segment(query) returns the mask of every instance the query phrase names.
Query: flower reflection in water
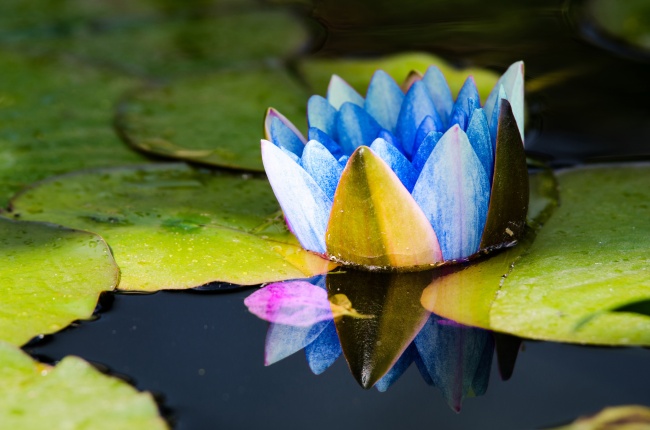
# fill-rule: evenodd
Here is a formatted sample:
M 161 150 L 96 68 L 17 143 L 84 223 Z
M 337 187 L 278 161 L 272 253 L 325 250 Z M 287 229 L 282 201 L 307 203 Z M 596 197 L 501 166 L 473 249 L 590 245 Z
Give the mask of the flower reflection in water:
M 310 368 L 316 374 L 322 373 L 338 359 L 340 355 L 344 355 L 352 374 L 364 388 L 374 387 L 380 391 L 386 391 L 414 363 L 426 383 L 437 387 L 453 410 L 459 411 L 463 399 L 469 396 L 480 396 L 486 392 L 495 348 L 495 336 L 489 331 L 461 325 L 428 312 L 420 304 L 421 292 L 436 276 L 434 271 L 410 273 L 376 273 L 349 271 L 315 278 L 308 281 L 293 281 L 271 284 L 250 295 L 245 302 L 251 312 L 270 323 L 265 344 L 265 364 L 270 365 L 303 349 Z M 514 357 L 504 360 L 514 366 Z M 518 349 L 514 347 L 510 354 L 516 356 Z M 502 374 L 509 374 L 509 369 L 502 369 Z

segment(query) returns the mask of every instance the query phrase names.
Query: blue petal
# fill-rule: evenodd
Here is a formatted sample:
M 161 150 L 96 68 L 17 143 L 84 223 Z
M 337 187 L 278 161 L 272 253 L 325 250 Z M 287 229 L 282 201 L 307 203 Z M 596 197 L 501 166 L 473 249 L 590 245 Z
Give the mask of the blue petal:
M 376 138 L 382 138 L 397 149 L 403 154 L 404 154 L 404 150 L 402 145 L 399 139 L 392 133 L 387 130 L 383 129 L 377 134 Z
M 343 167 L 345 168 L 346 165 L 349 159 L 349 157 L 348 155 L 344 155 L 338 159 L 339 164 Z
M 412 193 L 413 197 L 429 220 L 438 238 L 444 259 L 446 260 L 466 258 L 478 251 L 482 233 L 486 219 L 490 193 L 490 181 L 466 135 L 456 124 L 447 131 L 436 145 L 422 170 Z
M 317 375 L 322 373 L 333 364 L 342 353 L 342 347 L 336 329 L 334 321 L 330 321 L 329 323 L 317 338 L 305 348 L 305 353 L 308 364 L 313 373 Z
M 408 191 L 411 192 L 417 179 L 417 173 L 411 164 L 405 156 L 391 144 L 380 138 L 377 138 L 370 147 L 370 149 L 386 162 L 386 163 L 397 176 Z
M 343 151 L 339 144 L 334 140 L 332 139 L 330 135 L 319 129 L 314 127 L 310 127 L 308 131 L 308 139 L 317 141 L 321 143 L 335 158 L 339 158 L 343 155 Z
M 365 110 L 354 104 L 347 102 L 341 106 L 337 126 L 339 141 L 345 153 L 348 155 L 352 154 L 357 147 L 364 145 L 369 145 L 375 138 L 381 129 L 379 125 Z
M 416 81 L 412 85 L 406 95 L 400 111 L 396 131 L 397 135 L 400 139 L 407 156 L 411 156 L 414 151 L 414 143 L 417 130 L 426 116 L 431 116 L 434 120 L 437 130 L 443 130 L 443 125 L 435 109 L 435 107 L 426 87 L 421 81 Z
M 312 140 L 307 143 L 300 163 L 307 173 L 311 175 L 328 197 L 333 201 L 335 191 L 344 168 L 340 165 L 335 157 L 321 144 L 314 140 Z
M 501 76 L 486 101 L 485 106 L 486 115 L 490 121 L 490 126 L 492 126 L 492 120 L 495 116 L 494 111 L 500 107 L 500 99 L 505 98 L 510 102 L 523 142 L 524 136 L 524 65 L 522 61 L 511 64 L 506 72 Z M 499 115 L 496 115 L 497 120 Z
M 317 183 L 304 169 L 294 162 L 276 146 L 270 142 L 262 140 L 262 157 L 266 173 L 277 199 L 292 230 L 304 248 L 315 252 L 326 253 L 325 234 L 332 206 L 332 200 L 325 194 Z
M 457 123 L 464 130 L 466 130 L 469 120 L 469 118 L 476 108 L 480 108 L 480 97 L 474 80 L 472 76 L 469 75 L 459 93 L 453 108 L 449 125 L 450 127 Z
M 501 85 L 498 86 L 498 91 L 493 91 L 490 95 L 495 94 L 495 99 L 496 105 L 492 106 L 491 113 L 489 117 L 489 126 L 490 130 L 491 142 L 493 146 L 493 150 L 496 151 L 496 140 L 501 101 L 503 99 L 507 99 L 504 87 Z M 486 116 L 488 113 L 488 105 L 486 102 Z M 492 103 L 491 102 L 488 98 L 488 103 Z
M 485 114 L 483 109 L 476 109 L 472 114 L 466 131 L 469 141 L 482 164 L 491 183 L 494 163 L 494 148 L 491 142 L 490 132 Z
M 424 139 L 420 145 L 416 153 L 413 157 L 412 162 L 413 167 L 417 172 L 421 172 L 422 169 L 436 145 L 443 135 L 443 133 L 434 131 L 429 133 Z
M 310 96 L 307 109 L 307 110 L 309 128 L 314 127 L 321 130 L 327 134 L 333 139 L 336 140 L 336 124 L 338 112 L 326 99 L 318 95 Z
M 471 386 L 476 396 L 482 395 L 486 393 L 489 382 L 490 375 L 495 346 L 494 341 L 494 337 L 489 333 L 485 332 L 483 339 L 483 350 Z
M 323 321 L 311 326 L 305 327 L 301 327 L 279 324 L 270 324 L 267 333 L 265 348 L 265 365 L 267 366 L 279 361 L 306 347 L 316 339 L 332 321 Z
M 306 142 L 303 136 L 289 120 L 273 108 L 268 108 L 265 119 L 265 133 L 268 139 L 276 145 L 292 152 L 300 157 Z
M 385 392 L 390 386 L 402 376 L 414 360 L 414 356 L 417 352 L 413 343 L 411 343 L 393 366 L 375 385 L 376 389 L 381 392 Z
M 434 119 L 430 116 L 426 116 L 419 126 L 417 130 L 414 142 L 413 153 L 416 154 L 420 146 L 426 137 L 429 133 L 437 131 Z
M 426 86 L 431 96 L 438 114 L 444 125 L 449 123 L 454 102 L 449 86 L 442 72 L 435 66 L 430 66 L 422 79 L 423 82 Z
M 384 71 L 378 69 L 373 76 L 368 89 L 364 106 L 366 111 L 384 128 L 390 131 L 394 131 L 396 126 L 401 106 L 405 95 L 393 79 Z
M 364 106 L 364 98 L 356 92 L 350 85 L 337 75 L 332 75 L 328 88 L 327 95 L 328 102 L 338 111 L 344 103 L 349 102 L 360 107 Z

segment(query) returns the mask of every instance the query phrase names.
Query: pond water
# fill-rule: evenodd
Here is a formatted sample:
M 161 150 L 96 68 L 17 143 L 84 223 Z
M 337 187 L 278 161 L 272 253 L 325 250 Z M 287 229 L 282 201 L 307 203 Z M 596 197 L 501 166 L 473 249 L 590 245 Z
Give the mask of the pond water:
M 525 340 L 510 381 L 501 381 L 495 361 L 486 395 L 465 400 L 460 415 L 454 412 L 436 389 L 426 385 L 414 365 L 386 392 L 364 391 L 352 377 L 342 356 L 321 376 L 312 375 L 301 351 L 271 366 L 264 367 L 264 341 L 268 324 L 249 314 L 242 301 L 253 289 L 237 289 L 225 291 L 162 292 L 150 295 L 119 294 L 105 295 L 96 321 L 84 322 L 24 347 L 27 352 L 46 361 L 56 361 L 69 354 L 78 355 L 133 383 L 140 389 L 157 393 L 164 413 L 176 429 L 320 428 L 390 428 L 423 426 L 444 429 L 492 428 L 505 429 L 537 428 L 563 423 L 610 405 L 635 403 L 650 405 L 647 367 L 650 351 L 638 348 L 596 348 Z M 650 54 L 642 47 L 626 44 L 624 35 L 614 36 L 593 20 L 592 2 L 527 1 L 507 0 L 487 2 L 472 0 L 431 2 L 408 0 L 397 3 L 381 1 L 316 0 L 295 6 L 298 11 L 317 18 L 325 27 L 316 53 L 325 56 L 369 56 L 419 49 L 439 54 L 461 66 L 468 64 L 502 70 L 514 60 L 525 59 L 531 128 L 526 147 L 558 166 L 579 162 L 626 158 L 640 159 L 650 156 L 650 86 Z

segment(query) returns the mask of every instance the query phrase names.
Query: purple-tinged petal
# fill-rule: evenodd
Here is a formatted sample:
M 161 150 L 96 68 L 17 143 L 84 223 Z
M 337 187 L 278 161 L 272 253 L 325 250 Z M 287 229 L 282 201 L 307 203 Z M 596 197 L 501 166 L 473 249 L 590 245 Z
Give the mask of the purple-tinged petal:
M 348 155 L 344 155 L 338 159 L 339 164 L 343 167 L 345 168 L 350 157 Z
M 382 70 L 377 70 L 373 76 L 368 89 L 364 106 L 366 111 L 384 128 L 390 131 L 394 131 L 404 97 L 404 94 L 392 77 Z
M 469 119 L 474 110 L 480 107 L 480 97 L 473 77 L 469 76 L 466 80 L 457 97 L 453 107 L 449 123 L 449 127 L 450 127 L 457 123 L 463 130 L 466 130 L 468 125 Z
M 449 123 L 454 103 L 451 91 L 445 78 L 441 71 L 435 66 L 430 66 L 422 79 L 430 94 L 434 103 L 436 110 L 440 118 L 445 125 Z M 445 130 L 437 130 L 441 132 Z
M 383 129 L 377 134 L 376 138 L 380 138 L 385 140 L 387 142 L 393 146 L 403 154 L 405 154 L 404 149 L 399 139 L 392 133 L 387 130 Z
M 411 192 L 417 179 L 417 173 L 411 164 L 401 152 L 391 144 L 380 138 L 379 138 L 374 141 L 370 147 L 379 157 L 383 159 L 386 163 L 397 176 L 408 191 Z
M 443 125 L 436 111 L 432 100 L 425 85 L 422 81 L 416 81 L 412 85 L 406 95 L 400 111 L 396 131 L 397 136 L 399 137 L 407 156 L 411 156 L 414 151 L 414 144 L 417 130 L 425 117 L 430 116 L 434 119 L 437 129 L 442 130 Z
M 496 139 L 499 119 L 500 113 L 500 100 L 507 100 L 507 98 L 504 87 L 501 85 L 498 86 L 498 91 L 494 91 L 489 95 L 492 96 L 492 93 L 496 94 L 495 98 L 497 105 L 492 107 L 490 116 L 488 116 L 491 140 L 494 150 L 496 150 Z M 486 102 L 486 116 L 488 113 L 488 105 Z M 488 98 L 488 104 L 490 101 Z
M 413 343 L 411 343 L 393 366 L 375 385 L 375 388 L 380 392 L 386 392 L 390 386 L 399 379 L 413 362 L 417 351 Z
M 493 112 L 499 109 L 500 105 L 500 100 L 504 98 L 509 101 L 519 130 L 522 142 L 524 141 L 524 63 L 521 61 L 513 63 L 499 79 L 486 101 L 485 106 L 486 115 L 490 121 L 490 126 L 496 127 L 499 115 Z M 497 136 L 495 131 L 492 136 Z
M 312 177 L 330 199 L 333 200 L 334 196 L 343 168 L 329 151 L 321 144 L 315 140 L 311 140 L 306 144 L 301 161 L 301 165 Z
M 290 281 L 270 284 L 256 291 L 245 299 L 244 303 L 252 314 L 268 322 L 299 327 L 310 327 L 318 322 L 334 320 L 327 293 L 323 288 L 304 281 Z
M 316 340 L 331 321 L 323 321 L 307 327 L 302 327 L 279 324 L 271 324 L 268 328 L 265 345 L 265 365 L 268 366 L 283 359 L 304 348 Z
M 310 128 L 314 127 L 321 130 L 325 133 L 329 135 L 332 139 L 336 139 L 336 124 L 338 112 L 326 99 L 317 95 L 315 95 L 310 97 L 307 108 L 308 124 Z
M 340 108 L 337 126 L 339 142 L 345 153 L 349 155 L 353 153 L 357 147 L 364 145 L 369 145 L 375 138 L 381 129 L 380 125 L 363 109 L 353 103 L 346 102 Z
M 312 177 L 300 166 L 294 162 L 276 146 L 270 142 L 262 139 L 262 157 L 265 170 L 276 197 L 292 230 L 304 248 L 322 254 L 326 252 L 325 239 L 325 234 L 332 206 L 332 201 L 324 192 Z
M 490 181 L 466 135 L 456 124 L 445 133 L 435 147 L 422 170 L 412 193 L 413 197 L 429 220 L 440 242 L 443 258 L 447 260 L 466 258 L 478 251 L 482 233 L 485 224 L 490 194 Z
M 307 142 L 301 132 L 285 117 L 273 108 L 269 108 L 266 113 L 264 124 L 266 138 L 278 146 L 286 149 L 292 152 L 298 156 L 301 156 L 304 145 Z
M 334 157 L 338 159 L 343 155 L 343 151 L 339 144 L 329 135 L 323 131 L 319 129 L 314 127 L 310 127 L 308 132 L 308 136 L 309 140 L 313 140 L 317 141 L 323 145 Z
M 426 116 L 419 126 L 416 133 L 413 150 L 413 154 L 416 154 L 420 146 L 426 137 L 432 132 L 444 132 L 444 130 L 437 130 L 436 128 L 434 119 L 430 116 Z
M 348 102 L 363 108 L 365 102 L 362 96 L 353 89 L 350 85 L 337 75 L 332 75 L 328 88 L 327 95 L 327 100 L 335 109 L 339 110 L 344 103 Z
M 443 135 L 443 133 L 434 131 L 430 133 L 424 138 L 419 147 L 412 160 L 412 164 L 414 168 L 419 174 L 424 166 L 434 148 Z
M 490 132 L 487 119 L 483 110 L 484 109 L 475 109 L 470 118 L 466 133 L 470 143 L 483 166 L 491 183 L 494 165 L 494 151 L 490 136 Z
M 334 322 L 332 320 L 325 328 L 317 338 L 305 348 L 305 353 L 308 364 L 313 373 L 317 375 L 321 374 L 335 362 L 342 353 L 342 347 L 336 329 Z

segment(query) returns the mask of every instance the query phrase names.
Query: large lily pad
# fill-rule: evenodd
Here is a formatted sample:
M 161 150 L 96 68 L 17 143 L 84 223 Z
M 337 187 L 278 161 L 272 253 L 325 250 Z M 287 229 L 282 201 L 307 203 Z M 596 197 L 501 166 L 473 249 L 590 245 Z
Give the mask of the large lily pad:
M 133 85 L 133 81 L 66 62 L 58 62 L 27 60 L 16 55 L 0 52 L 0 68 L 2 75 L 0 82 L 0 207 L 5 207 L 9 198 L 23 186 L 51 175 L 88 167 L 99 166 L 120 165 L 144 161 L 143 157 L 131 150 L 121 142 L 110 125 L 112 104 L 128 88 Z
M 80 358 L 74 357 L 66 357 L 54 368 L 34 361 L 27 355 L 14 346 L 0 341 L 0 422 L 3 428 L 27 430 L 48 428 L 54 430 L 64 429 L 87 430 L 119 429 L 123 430 L 160 429 L 168 429 L 167 425 L 159 415 L 156 404 L 149 393 L 140 393 L 126 383 L 102 374 Z
M 53 178 L 17 196 L 12 202 L 13 211 L 23 219 L 48 221 L 95 232 L 103 236 L 110 245 L 121 271 L 120 289 L 148 291 L 190 288 L 215 281 L 246 285 L 311 276 L 328 271 L 332 263 L 302 249 L 293 235 L 287 231 L 271 188 L 266 180 L 232 174 L 202 172 L 180 164 L 171 164 L 89 171 Z
M 341 59 L 309 58 L 300 62 L 299 69 L 316 93 L 325 94 L 332 74 L 336 74 L 340 76 L 361 94 L 365 94 L 372 76 L 376 70 L 380 69 L 385 71 L 400 84 L 413 70 L 424 73 L 429 66 L 434 65 L 441 69 L 447 80 L 454 97 L 459 91 L 468 75 L 473 75 L 477 85 L 481 98 L 485 100 L 496 83 L 499 76 L 493 72 L 484 69 L 472 68 L 460 70 L 454 68 L 439 57 L 424 53 L 405 53 L 376 59 Z
M 528 250 L 517 260 L 517 248 L 510 251 L 513 255 L 502 254 L 473 267 L 473 275 L 462 277 L 463 271 L 454 274 L 439 285 L 432 284 L 423 294 L 423 304 L 432 311 L 471 324 L 529 338 L 595 344 L 620 345 L 650 345 L 650 317 L 641 314 L 615 311 L 618 306 L 650 298 L 650 256 L 650 190 L 646 187 L 650 177 L 650 165 L 605 166 L 565 170 L 558 175 L 562 204 L 542 229 Z M 454 291 L 454 285 L 472 285 L 467 291 L 453 300 L 439 287 L 446 283 Z M 472 306 L 472 311 L 468 311 L 468 303 L 483 303 L 483 306 Z M 514 261 L 514 270 L 508 267 Z
M 0 339 L 20 346 L 38 335 L 56 332 L 78 319 L 89 318 L 93 313 L 100 293 L 114 289 L 118 282 L 119 272 L 106 243 L 99 237 L 93 234 L 40 223 L 23 222 L 0 218 L 0 316 Z
M 263 114 L 269 106 L 274 106 L 297 125 L 306 123 L 306 109 L 307 93 L 284 71 L 267 69 L 247 72 L 224 72 L 200 79 L 187 80 L 170 87 L 136 93 L 122 104 L 118 116 L 118 127 L 129 143 L 140 150 L 159 155 L 227 167 L 263 171 L 260 151 L 260 139 L 263 135 Z

